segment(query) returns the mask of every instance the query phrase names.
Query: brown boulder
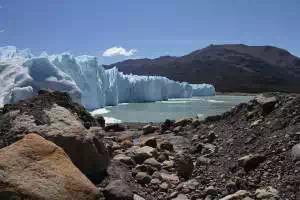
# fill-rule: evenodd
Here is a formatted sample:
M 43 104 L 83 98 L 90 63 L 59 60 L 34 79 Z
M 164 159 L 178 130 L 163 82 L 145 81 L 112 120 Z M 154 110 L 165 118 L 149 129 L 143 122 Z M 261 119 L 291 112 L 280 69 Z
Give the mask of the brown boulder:
M 97 199 L 98 191 L 96 187 L 76 168 L 68 156 L 61 148 L 50 142 L 35 134 L 28 134 L 21 140 L 7 147 L 0 149 L 0 199 L 33 199 L 37 200 L 42 199 L 85 199 L 90 200 Z

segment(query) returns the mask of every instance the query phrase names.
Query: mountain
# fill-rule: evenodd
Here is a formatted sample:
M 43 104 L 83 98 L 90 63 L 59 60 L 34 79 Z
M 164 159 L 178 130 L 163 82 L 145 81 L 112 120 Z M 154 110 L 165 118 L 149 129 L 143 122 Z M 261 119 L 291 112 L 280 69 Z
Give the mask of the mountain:
M 283 49 L 272 46 L 251 46 L 240 44 L 228 44 L 224 45 L 211 45 L 205 48 L 193 52 L 187 55 L 180 57 L 165 56 L 154 59 L 134 59 L 127 60 L 110 65 L 105 65 L 104 68 L 111 68 L 115 66 L 121 71 L 126 74 L 149 75 L 157 75 L 164 76 L 177 81 L 186 81 L 190 83 L 206 83 L 213 84 L 218 92 L 263 92 L 270 91 L 293 92 L 299 93 L 300 89 L 299 85 L 300 81 L 300 59 Z

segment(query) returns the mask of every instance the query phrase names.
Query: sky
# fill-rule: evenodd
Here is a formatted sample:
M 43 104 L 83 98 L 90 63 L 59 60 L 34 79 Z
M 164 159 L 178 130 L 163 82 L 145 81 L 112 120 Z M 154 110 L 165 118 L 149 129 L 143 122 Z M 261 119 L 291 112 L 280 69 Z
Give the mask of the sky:
M 207 46 L 211 44 L 240 43 L 251 45 L 272 45 L 287 49 L 295 55 L 300 56 L 300 11 L 300 0 L 210 0 L 123 0 L 30 0 L 0 0 L 0 46 L 13 45 L 20 49 L 29 48 L 36 54 L 46 51 L 50 53 L 60 53 L 69 51 L 76 55 L 86 54 L 96 56 L 105 64 L 113 63 L 122 60 L 148 57 L 153 58 L 166 55 L 181 56 L 190 52 Z

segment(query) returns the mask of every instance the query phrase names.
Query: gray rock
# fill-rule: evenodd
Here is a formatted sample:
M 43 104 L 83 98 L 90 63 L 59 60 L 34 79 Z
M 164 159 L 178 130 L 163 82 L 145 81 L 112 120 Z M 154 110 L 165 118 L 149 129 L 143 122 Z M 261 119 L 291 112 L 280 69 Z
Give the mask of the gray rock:
M 192 174 L 194 169 L 194 165 L 191 157 L 187 154 L 179 154 L 175 159 L 175 166 L 178 176 L 179 176 L 186 179 L 190 178 Z
M 262 95 L 258 95 L 255 99 L 261 106 L 263 110 L 264 113 L 267 114 L 273 111 L 277 102 L 278 101 L 276 97 L 266 97 Z
M 239 166 L 243 167 L 245 171 L 249 171 L 254 169 L 261 163 L 265 160 L 265 156 L 261 154 L 249 154 L 249 155 L 239 158 L 238 161 Z
M 176 174 L 172 174 L 160 173 L 161 179 L 171 184 L 174 184 L 175 185 L 179 183 L 179 178 Z
M 156 149 L 153 148 L 148 146 L 145 146 L 143 147 L 132 150 L 134 151 L 132 153 L 131 151 L 132 157 L 135 161 L 135 162 L 139 163 L 143 163 L 146 159 L 153 157 L 154 157 L 158 154 L 157 153 Z
M 161 163 L 160 163 L 154 158 L 149 158 L 145 160 L 144 163 L 145 165 L 149 165 L 158 169 L 162 168 L 161 167 Z
M 241 200 L 245 198 L 250 196 L 250 193 L 248 191 L 242 190 L 240 190 L 238 191 L 233 194 L 228 195 L 220 199 L 221 200 Z
M 211 159 L 209 158 L 203 157 L 205 156 L 201 156 L 197 158 L 196 162 L 196 166 L 206 166 L 211 164 Z
M 144 135 L 153 133 L 157 130 L 160 129 L 156 126 L 151 125 L 147 125 L 142 128 L 143 132 Z
M 134 194 L 133 199 L 134 200 L 146 200 L 144 198 L 136 194 Z
M 104 190 L 103 193 L 106 199 L 109 200 L 133 200 L 133 194 L 129 186 L 120 180 L 115 180 L 111 182 L 110 182 Z
M 114 158 L 112 159 L 117 160 L 128 165 L 133 165 L 131 166 L 135 165 L 135 164 L 134 160 L 130 157 L 123 154 L 119 154 L 115 156 L 114 157 Z
M 147 173 L 143 172 L 138 172 L 135 178 L 137 181 L 139 183 L 144 185 L 145 184 L 149 184 L 151 182 L 151 178 Z
M 157 146 L 157 142 L 155 137 L 151 137 L 149 138 L 145 138 L 143 141 L 141 145 L 144 146 L 149 146 L 153 148 L 156 148 Z
M 178 194 L 177 197 L 172 199 L 173 200 L 189 200 L 189 198 L 184 194 Z
M 165 182 L 161 183 L 163 184 L 160 184 L 159 188 L 163 191 L 167 191 L 169 188 L 169 184 Z
M 298 162 L 296 161 L 300 161 L 300 144 L 295 145 L 292 149 L 291 154 L 293 161 Z
M 275 189 L 273 187 L 269 186 L 270 187 L 260 188 L 255 191 L 255 195 L 257 199 L 268 200 L 275 200 L 279 199 L 279 192 Z
M 213 186 L 210 186 L 206 188 L 205 189 L 204 191 L 206 195 L 217 196 L 218 194 L 218 189 Z
M 176 121 L 175 121 L 174 125 L 175 127 L 180 126 L 185 126 L 192 123 L 192 118 L 184 118 L 180 119 Z
M 163 162 L 169 159 L 169 155 L 166 153 L 162 153 L 158 156 L 157 160 L 160 162 Z
M 161 180 L 160 180 L 156 178 L 155 178 L 153 179 L 152 179 L 150 183 L 154 185 L 156 185 L 161 184 Z
M 174 149 L 173 144 L 167 141 L 163 141 L 165 142 L 160 143 L 160 148 L 161 150 L 174 151 Z

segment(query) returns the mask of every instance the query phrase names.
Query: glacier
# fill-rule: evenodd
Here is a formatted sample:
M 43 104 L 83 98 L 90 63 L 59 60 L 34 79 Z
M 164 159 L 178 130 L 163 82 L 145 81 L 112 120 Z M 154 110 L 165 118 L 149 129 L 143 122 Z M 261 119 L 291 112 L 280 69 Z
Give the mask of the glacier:
M 68 52 L 60 54 L 48 55 L 45 51 L 39 56 L 34 56 L 30 49 L 19 50 L 13 46 L 0 47 L 0 106 L 9 103 L 14 103 L 21 100 L 32 97 L 37 95 L 39 90 L 46 89 L 68 92 L 74 101 L 80 103 L 88 109 L 91 110 L 108 106 L 112 106 L 121 103 L 141 102 L 164 101 L 170 98 L 189 98 L 193 96 L 206 96 L 215 95 L 215 90 L 214 86 L 207 84 L 191 84 L 184 82 L 176 82 L 165 77 L 155 76 L 140 76 L 131 74 L 126 75 L 121 72 L 115 67 L 111 69 L 105 70 L 100 63 L 97 57 L 85 55 L 79 56 L 74 56 Z

